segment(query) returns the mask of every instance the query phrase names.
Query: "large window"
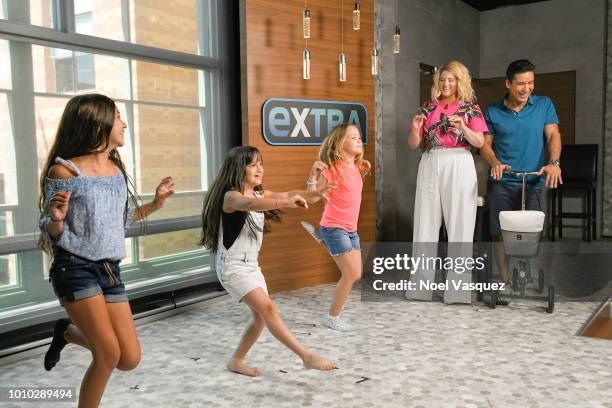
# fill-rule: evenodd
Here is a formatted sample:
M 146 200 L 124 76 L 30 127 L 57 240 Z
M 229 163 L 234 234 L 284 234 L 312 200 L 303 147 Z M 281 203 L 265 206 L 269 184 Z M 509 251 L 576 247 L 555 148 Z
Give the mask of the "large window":
M 74 15 L 68 16 L 74 23 L 74 32 L 107 39 L 143 45 L 190 54 L 206 56 L 213 56 L 215 51 L 214 32 L 215 19 L 210 19 L 215 1 L 205 0 L 63 0 L 71 4 L 70 10 Z M 0 5 L 0 18 L 47 28 L 61 29 L 62 19 L 61 10 L 57 8 L 61 1 L 57 0 L 1 0 Z M 9 10 L 4 10 L 4 1 Z
M 164 288 L 170 282 L 212 281 L 207 252 L 198 246 L 201 205 L 223 138 L 222 107 L 214 96 L 223 91 L 220 59 L 212 58 L 218 36 L 212 28 L 218 18 L 218 0 L 64 0 L 32 0 L 26 1 L 0 0 L 0 23 L 0 175 L 0 250 L 18 242 L 23 248 L 10 253 L 0 251 L 0 323 L 33 310 L 56 307 L 57 303 L 48 282 L 49 258 L 34 247 L 37 234 L 39 178 L 66 102 L 75 94 L 91 92 L 103 93 L 114 99 L 127 125 L 125 143 L 120 152 L 136 190 L 144 202 L 150 201 L 160 180 L 167 175 L 175 176 L 177 192 L 163 209 L 152 215 L 147 223 L 155 229 L 154 235 L 141 230 L 125 241 L 127 257 L 122 263 L 123 275 L 130 295 Z M 30 25 L 35 36 L 24 36 L 15 23 Z

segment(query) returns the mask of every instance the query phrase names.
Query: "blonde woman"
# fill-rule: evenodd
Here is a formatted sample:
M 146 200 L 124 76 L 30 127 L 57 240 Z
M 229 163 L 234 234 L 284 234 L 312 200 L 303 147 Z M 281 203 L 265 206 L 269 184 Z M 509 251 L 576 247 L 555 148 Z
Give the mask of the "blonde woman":
M 420 147 L 423 152 L 418 171 L 415 204 L 413 239 L 415 245 L 414 256 L 428 255 L 435 256 L 436 245 L 423 243 L 437 243 L 441 224 L 443 219 L 448 233 L 449 257 L 462 255 L 470 257 L 476 216 L 477 181 L 474 163 L 469 146 L 482 147 L 487 129 L 483 114 L 477 104 L 468 69 L 460 62 L 452 61 L 439 68 L 433 78 L 430 101 L 420 108 L 412 120 L 408 141 L 409 146 L 413 149 Z M 471 272 L 458 269 L 448 271 L 447 280 L 449 284 L 444 296 L 445 303 L 471 303 L 471 292 L 466 290 L 456 290 L 451 282 L 471 282 Z M 416 284 L 414 290 L 407 290 L 407 298 L 421 300 L 431 300 L 432 291 L 426 284 L 434 280 L 435 269 L 418 269 L 412 279 Z

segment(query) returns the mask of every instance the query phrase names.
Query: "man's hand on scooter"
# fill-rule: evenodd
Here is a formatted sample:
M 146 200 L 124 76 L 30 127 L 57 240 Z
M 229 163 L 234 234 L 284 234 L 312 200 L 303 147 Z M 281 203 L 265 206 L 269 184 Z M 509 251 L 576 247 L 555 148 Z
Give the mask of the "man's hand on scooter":
M 503 164 L 500 162 L 494 166 L 492 166 L 491 171 L 491 175 L 493 179 L 499 181 L 502 177 L 504 172 L 510 170 L 512 166 L 505 164 Z

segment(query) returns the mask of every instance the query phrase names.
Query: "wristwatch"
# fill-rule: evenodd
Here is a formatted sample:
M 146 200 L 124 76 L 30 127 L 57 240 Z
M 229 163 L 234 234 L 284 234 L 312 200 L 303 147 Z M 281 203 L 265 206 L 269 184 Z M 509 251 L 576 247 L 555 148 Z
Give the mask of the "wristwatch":
M 549 162 L 549 164 L 559 167 L 560 165 L 560 161 L 556 159 L 551 159 Z

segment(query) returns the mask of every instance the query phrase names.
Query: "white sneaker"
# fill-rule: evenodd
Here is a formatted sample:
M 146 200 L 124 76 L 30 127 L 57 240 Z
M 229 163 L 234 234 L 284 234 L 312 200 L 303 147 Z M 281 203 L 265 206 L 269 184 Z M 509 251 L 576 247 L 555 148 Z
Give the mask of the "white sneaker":
M 343 320 L 338 316 L 334 317 L 328 314 L 323 320 L 324 325 L 331 329 L 343 332 L 347 332 L 354 331 L 354 328 L 349 324 Z
M 299 221 L 302 226 L 309 234 L 314 239 L 320 244 L 322 243 L 322 239 L 320 235 L 319 230 L 317 229 L 311 224 L 305 221 Z

